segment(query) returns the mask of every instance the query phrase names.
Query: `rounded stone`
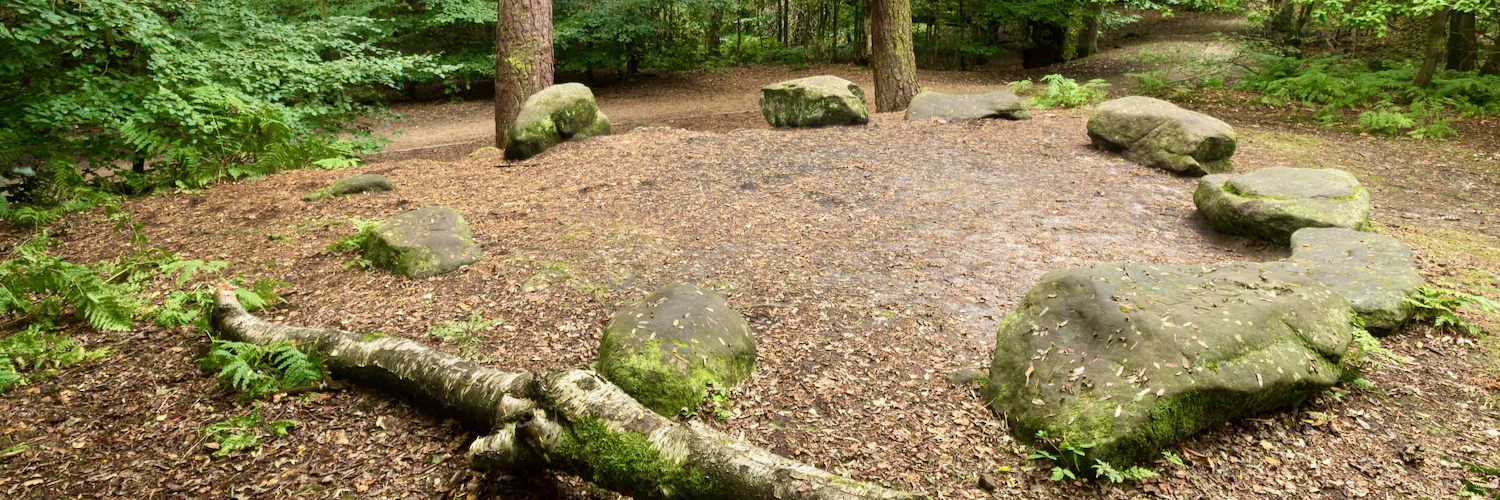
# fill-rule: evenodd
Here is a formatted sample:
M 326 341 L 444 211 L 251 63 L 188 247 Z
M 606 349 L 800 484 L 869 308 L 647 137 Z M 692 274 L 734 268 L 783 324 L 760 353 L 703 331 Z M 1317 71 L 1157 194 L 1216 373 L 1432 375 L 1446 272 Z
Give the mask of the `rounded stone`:
M 1292 234 L 1298 230 L 1311 227 L 1328 227 L 1363 230 L 1368 228 L 1371 209 L 1370 195 L 1351 173 L 1334 169 L 1307 169 L 1283 167 L 1273 167 L 1242 174 L 1218 174 L 1202 177 L 1193 198 L 1199 211 L 1211 226 L 1225 234 L 1258 237 L 1284 244 L 1288 243 Z

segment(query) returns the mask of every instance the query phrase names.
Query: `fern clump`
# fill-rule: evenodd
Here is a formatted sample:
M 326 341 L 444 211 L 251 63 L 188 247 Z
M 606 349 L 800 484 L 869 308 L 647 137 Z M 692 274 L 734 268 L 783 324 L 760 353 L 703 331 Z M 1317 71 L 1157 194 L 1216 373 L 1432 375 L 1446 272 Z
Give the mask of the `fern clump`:
M 204 428 L 203 433 L 206 438 L 212 440 L 216 449 L 214 456 L 225 456 L 241 451 L 258 449 L 262 443 L 262 439 L 268 436 L 283 437 L 289 434 L 289 430 L 300 424 L 293 420 L 276 420 L 267 422 L 260 416 L 260 409 L 257 405 L 247 414 L 213 423 Z
M 302 352 L 294 344 L 283 342 L 265 346 L 242 342 L 215 340 L 209 354 L 200 361 L 204 368 L 216 372 L 221 385 L 239 391 L 241 400 L 255 399 L 275 391 L 304 387 L 325 380 L 327 371 L 322 356 Z
M 1042 77 L 1042 81 L 1046 84 L 1030 101 L 1030 105 L 1041 108 L 1072 108 L 1095 103 L 1103 100 L 1107 94 L 1103 89 L 1109 86 L 1103 79 L 1096 79 L 1080 84 L 1076 81 L 1059 74 L 1053 74 Z
M 382 223 L 378 221 L 369 221 L 357 219 L 350 219 L 350 223 L 355 227 L 355 233 L 341 238 L 328 246 L 326 251 L 332 253 L 340 253 L 353 255 L 350 261 L 345 264 L 346 268 L 357 266 L 364 268 L 370 268 L 374 262 L 363 254 L 363 250 L 375 236 L 374 231 Z
M 1479 327 L 1461 314 L 1466 311 L 1472 313 L 1493 315 L 1500 314 L 1500 303 L 1493 299 L 1443 287 L 1423 286 L 1412 296 L 1404 299 L 1415 308 L 1415 317 L 1422 321 L 1431 321 L 1437 329 L 1470 334 L 1477 337 L 1483 333 Z
M 0 314 L 14 313 L 34 321 L 56 318 L 69 310 L 97 329 L 107 331 L 124 331 L 131 327 L 138 305 L 132 289 L 125 285 L 106 281 L 94 269 L 65 261 L 46 252 L 49 240 L 45 231 L 15 247 L 10 256 L 0 264 Z
M 0 393 L 31 380 L 51 376 L 56 370 L 84 362 L 108 357 L 112 352 L 107 349 L 84 350 L 75 340 L 64 334 L 54 332 L 51 324 L 43 322 L 33 324 L 0 340 Z

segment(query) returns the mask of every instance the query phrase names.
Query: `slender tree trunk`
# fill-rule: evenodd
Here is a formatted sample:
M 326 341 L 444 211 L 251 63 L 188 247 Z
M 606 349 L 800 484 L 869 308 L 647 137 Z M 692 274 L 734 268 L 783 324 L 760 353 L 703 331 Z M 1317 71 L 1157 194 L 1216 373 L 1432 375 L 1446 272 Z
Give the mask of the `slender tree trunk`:
M 869 7 L 871 23 L 870 36 L 872 43 L 872 52 L 876 108 L 878 112 L 888 112 L 904 110 L 918 91 L 916 73 L 910 0 L 869 0 Z
M 1291 0 L 1273 0 L 1272 8 L 1275 12 L 1268 26 L 1272 32 L 1272 40 L 1286 52 L 1300 57 L 1301 37 L 1301 31 L 1298 25 L 1297 5 Z
M 858 1 L 855 5 L 860 9 L 855 21 L 856 39 L 855 45 L 856 57 L 857 62 L 864 64 L 869 64 L 872 50 L 872 37 L 870 36 L 871 18 L 870 16 L 871 10 L 865 1 Z
M 497 147 L 503 147 L 505 131 L 514 122 L 524 100 L 532 94 L 551 85 L 554 77 L 551 0 L 498 0 L 499 17 L 496 26 L 496 39 L 495 122 Z
M 602 487 L 640 499 L 725 498 L 756 500 L 914 500 L 922 497 L 840 477 L 747 444 L 694 420 L 680 422 L 655 413 L 591 370 L 574 370 L 539 373 L 510 373 L 478 365 L 401 338 L 363 336 L 346 331 L 291 327 L 266 322 L 246 312 L 227 285 L 216 290 L 213 326 L 222 337 L 262 345 L 290 341 L 305 351 L 321 353 L 336 376 L 372 382 L 376 387 L 402 393 L 488 434 L 474 440 L 467 451 L 471 468 L 517 474 L 544 468 L 577 475 Z
M 1412 85 L 1418 88 L 1428 88 L 1431 84 L 1440 59 L 1443 53 L 1444 35 L 1448 23 L 1449 7 L 1443 7 L 1442 9 L 1433 13 L 1428 25 L 1423 63 L 1419 71 L 1414 78 Z
M 1086 5 L 1088 11 L 1085 15 L 1076 40 L 1076 56 L 1081 59 L 1098 53 L 1098 42 L 1099 29 L 1103 13 L 1104 6 L 1102 2 L 1096 1 Z
M 1449 28 L 1447 46 L 1447 57 L 1446 68 L 1450 70 L 1463 71 L 1471 71 L 1476 69 L 1478 56 L 1477 47 L 1476 16 L 1474 12 L 1465 12 L 1460 11 L 1449 13 Z

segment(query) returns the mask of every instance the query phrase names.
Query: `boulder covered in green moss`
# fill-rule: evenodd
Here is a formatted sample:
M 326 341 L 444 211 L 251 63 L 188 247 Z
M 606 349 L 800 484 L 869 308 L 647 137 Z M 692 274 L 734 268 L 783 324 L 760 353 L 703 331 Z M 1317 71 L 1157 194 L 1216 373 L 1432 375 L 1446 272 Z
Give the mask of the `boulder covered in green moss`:
M 715 293 L 686 283 L 675 283 L 664 286 L 633 305 L 614 314 L 604 330 L 600 346 L 597 370 L 606 378 L 644 405 L 665 416 L 675 416 L 684 408 L 694 410 L 706 395 L 709 383 L 726 388 L 734 387 L 752 372 L 756 358 L 756 345 L 745 319 Z
M 1424 282 L 1413 263 L 1411 248 L 1398 240 L 1386 235 L 1335 228 L 1304 228 L 1291 235 L 1292 254 L 1290 261 L 1306 266 L 1309 277 L 1327 286 L 1344 297 L 1363 320 L 1367 330 L 1374 334 L 1385 335 L 1398 331 L 1413 315 L 1416 308 L 1405 300 L 1415 295 Z
M 608 117 L 598 109 L 594 96 L 588 87 L 577 83 L 565 83 L 551 86 L 532 95 L 525 100 L 516 119 L 506 130 L 504 138 L 504 158 L 515 160 L 530 158 L 566 140 L 580 140 L 592 136 L 609 134 L 612 128 Z
M 1104 102 L 1094 109 L 1087 124 L 1087 133 L 1096 147 L 1119 153 L 1128 160 L 1180 174 L 1197 176 L 1232 171 L 1233 167 L 1229 162 L 1236 149 L 1237 140 L 1234 130 L 1225 122 L 1204 114 L 1184 109 L 1164 100 L 1139 96 L 1130 96 Z
M 1243 416 L 1295 406 L 1310 395 L 1340 381 L 1342 356 L 1350 349 L 1352 312 L 1342 297 L 1287 264 L 1234 263 L 1156 266 L 1126 263 L 1102 263 L 1095 266 L 1049 272 L 1025 297 L 1017 309 L 1004 318 L 999 329 L 986 392 L 995 412 L 1008 417 L 1016 438 L 1029 444 L 1039 433 L 1084 452 L 1082 458 L 1063 452 L 1066 466 L 1089 472 L 1099 460 L 1119 469 L 1156 460 L 1161 450 L 1193 434 Z
M 936 118 L 952 122 L 996 118 L 1012 120 L 1022 120 L 1031 118 L 1029 112 L 1020 98 L 1010 91 L 1002 89 L 983 94 L 954 95 L 933 91 L 924 91 L 916 95 L 911 101 L 904 115 L 905 120 L 922 120 Z
M 774 127 L 820 127 L 834 125 L 860 125 L 868 122 L 868 111 L 864 93 L 856 84 L 836 76 L 824 75 L 791 80 L 765 86 L 761 88 L 760 108 L 767 122 Z
M 413 278 L 423 278 L 450 272 L 477 261 L 481 255 L 481 251 L 474 241 L 463 217 L 451 208 L 435 206 L 408 211 L 378 225 L 361 242 L 360 254 L 374 266 Z
M 308 194 L 303 197 L 303 201 L 313 201 L 348 195 L 357 193 L 387 191 L 396 189 L 391 181 L 382 175 L 378 174 L 361 174 L 341 180 L 330 186 Z
M 1368 228 L 1371 209 L 1370 195 L 1353 175 L 1342 170 L 1273 167 L 1242 174 L 1218 174 L 1202 177 L 1194 194 L 1194 202 L 1209 224 L 1221 232 L 1234 235 L 1258 237 L 1284 244 L 1288 243 L 1293 232 L 1308 227 L 1328 227 L 1363 230 Z

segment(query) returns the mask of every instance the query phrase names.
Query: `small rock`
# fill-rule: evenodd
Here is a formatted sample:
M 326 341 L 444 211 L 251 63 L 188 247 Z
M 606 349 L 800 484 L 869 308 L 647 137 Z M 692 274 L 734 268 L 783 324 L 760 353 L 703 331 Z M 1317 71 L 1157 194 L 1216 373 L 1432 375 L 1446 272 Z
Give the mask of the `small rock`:
M 566 140 L 580 140 L 592 136 L 610 134 L 611 124 L 607 116 L 598 109 L 594 96 L 588 87 L 577 83 L 567 83 L 551 86 L 532 95 L 525 100 L 515 121 L 507 128 L 504 138 L 505 159 L 516 160 L 530 158 Z
M 982 94 L 955 95 L 932 91 L 924 91 L 914 96 L 905 113 L 904 119 L 910 121 L 936 118 L 944 122 L 954 122 L 993 118 L 1016 120 L 1030 119 L 1030 115 L 1019 97 L 1004 89 Z
M 408 211 L 377 226 L 361 248 L 361 254 L 375 266 L 413 278 L 423 278 L 450 272 L 477 261 L 482 252 L 474 242 L 462 216 L 451 208 L 437 206 Z
M 303 196 L 302 201 L 313 201 L 363 192 L 376 192 L 393 190 L 395 187 L 388 178 L 378 174 L 361 174 L 341 180 L 331 186 Z
M 1000 484 L 997 478 L 990 474 L 984 473 L 986 474 L 980 474 L 978 481 L 978 486 L 987 491 L 995 491 L 999 488 Z

